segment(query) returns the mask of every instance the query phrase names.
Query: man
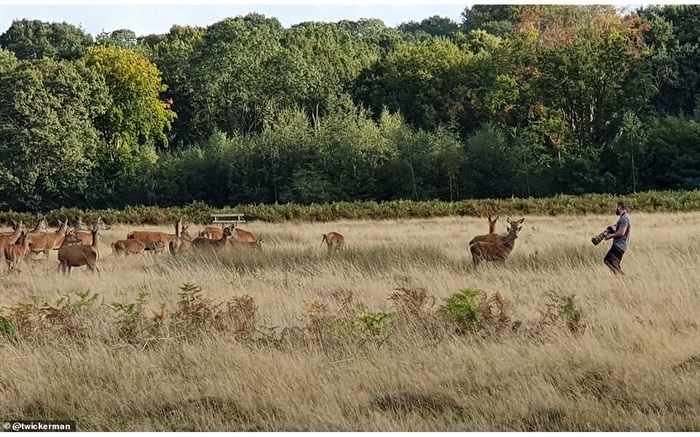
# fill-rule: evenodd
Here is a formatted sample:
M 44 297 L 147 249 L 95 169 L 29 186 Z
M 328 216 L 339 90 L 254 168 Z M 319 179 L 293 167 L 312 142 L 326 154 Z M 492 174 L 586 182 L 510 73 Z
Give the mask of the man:
M 631 229 L 630 220 L 626 210 L 626 205 L 622 202 L 617 202 L 616 213 L 619 217 L 615 228 L 615 232 L 606 236 L 605 240 L 613 239 L 613 245 L 604 258 L 604 262 L 614 274 L 625 274 L 621 269 L 620 264 L 624 254 L 628 248 L 628 243 Z

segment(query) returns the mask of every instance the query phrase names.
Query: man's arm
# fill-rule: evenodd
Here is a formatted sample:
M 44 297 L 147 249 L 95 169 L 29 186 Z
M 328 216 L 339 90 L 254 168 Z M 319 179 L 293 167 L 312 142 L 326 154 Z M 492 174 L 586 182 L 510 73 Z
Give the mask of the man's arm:
M 627 226 L 619 226 L 615 233 L 609 235 L 605 237 L 605 241 L 610 239 L 623 237 L 626 233 L 627 229 Z

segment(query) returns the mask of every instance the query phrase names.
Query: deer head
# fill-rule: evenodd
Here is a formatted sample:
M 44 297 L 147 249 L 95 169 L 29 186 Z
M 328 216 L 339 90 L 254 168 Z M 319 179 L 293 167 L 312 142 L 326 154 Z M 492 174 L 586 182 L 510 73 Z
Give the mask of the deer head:
M 498 214 L 493 220 L 490 214 L 487 218 L 488 219 L 489 227 L 489 233 L 492 234 L 496 233 L 496 224 L 499 218 Z

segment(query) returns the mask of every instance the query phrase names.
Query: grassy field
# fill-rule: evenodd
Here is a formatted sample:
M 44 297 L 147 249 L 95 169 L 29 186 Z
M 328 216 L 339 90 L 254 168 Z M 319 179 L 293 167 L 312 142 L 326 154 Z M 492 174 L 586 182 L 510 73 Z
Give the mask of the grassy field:
M 124 237 L 133 226 L 115 226 L 103 234 L 99 275 L 80 270 L 67 277 L 56 273 L 55 251 L 49 262 L 32 261 L 18 274 L 0 273 L 0 307 L 18 332 L 0 337 L 0 411 L 4 418 L 75 419 L 79 430 L 353 430 L 395 431 L 591 430 L 700 431 L 700 407 L 700 213 L 636 213 L 632 217 L 631 247 L 622 264 L 628 276 L 614 278 L 601 262 L 609 243 L 594 247 L 589 239 L 614 221 L 614 216 L 527 216 L 513 253 L 504 267 L 488 266 L 474 270 L 468 253 L 468 240 L 487 231 L 486 219 L 459 217 L 430 219 L 312 223 L 250 223 L 246 228 L 263 237 L 264 249 L 180 256 L 107 257 L 110 241 Z M 319 246 L 322 232 L 343 232 L 349 245 L 346 251 L 330 256 Z M 506 232 L 503 219 L 498 232 Z

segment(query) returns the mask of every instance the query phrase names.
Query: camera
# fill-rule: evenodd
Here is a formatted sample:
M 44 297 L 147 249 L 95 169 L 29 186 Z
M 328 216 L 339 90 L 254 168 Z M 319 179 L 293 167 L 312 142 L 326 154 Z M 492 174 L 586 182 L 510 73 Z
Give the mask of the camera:
M 604 240 L 606 236 L 613 234 L 616 231 L 610 226 L 606 228 L 606 230 L 599 234 L 591 238 L 592 244 L 597 245 Z

